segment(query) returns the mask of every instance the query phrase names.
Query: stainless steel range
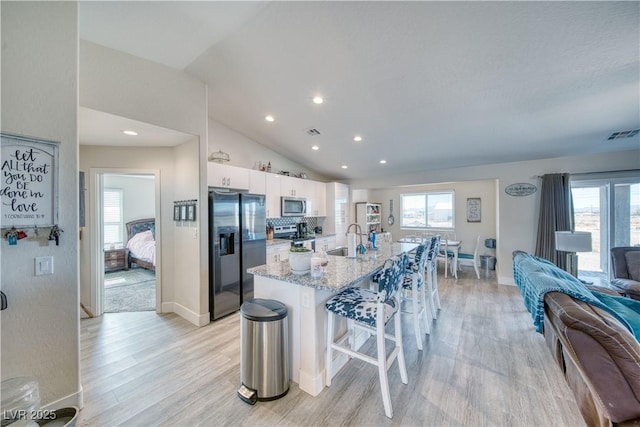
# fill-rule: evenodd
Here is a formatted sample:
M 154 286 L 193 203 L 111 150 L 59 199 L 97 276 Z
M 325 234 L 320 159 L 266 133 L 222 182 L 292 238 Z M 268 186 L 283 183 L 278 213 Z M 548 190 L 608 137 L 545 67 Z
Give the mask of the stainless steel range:
M 315 251 L 315 237 L 310 235 L 306 232 L 300 231 L 306 229 L 306 227 L 299 227 L 298 225 L 294 224 L 295 225 L 277 226 L 274 227 L 274 238 L 292 240 L 292 246 L 301 246 L 307 241 L 311 241 L 311 246 Z

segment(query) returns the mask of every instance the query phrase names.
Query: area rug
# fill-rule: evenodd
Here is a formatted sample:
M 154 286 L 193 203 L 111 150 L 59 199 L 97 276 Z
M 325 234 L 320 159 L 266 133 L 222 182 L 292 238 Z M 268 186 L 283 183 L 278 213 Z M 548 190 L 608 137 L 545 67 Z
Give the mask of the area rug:
M 151 311 L 155 310 L 156 296 L 156 284 L 154 271 L 137 268 L 126 271 L 121 271 L 106 273 L 104 279 L 104 312 L 107 313 L 141 311 Z

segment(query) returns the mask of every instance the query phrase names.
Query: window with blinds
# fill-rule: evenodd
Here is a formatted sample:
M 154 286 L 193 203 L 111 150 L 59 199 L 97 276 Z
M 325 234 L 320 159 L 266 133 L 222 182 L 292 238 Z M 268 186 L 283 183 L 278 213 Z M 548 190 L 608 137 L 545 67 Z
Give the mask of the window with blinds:
M 123 207 L 123 193 L 122 189 L 117 189 L 105 188 L 103 194 L 103 225 L 104 245 L 105 249 L 116 248 L 120 248 L 124 247 L 124 230 Z

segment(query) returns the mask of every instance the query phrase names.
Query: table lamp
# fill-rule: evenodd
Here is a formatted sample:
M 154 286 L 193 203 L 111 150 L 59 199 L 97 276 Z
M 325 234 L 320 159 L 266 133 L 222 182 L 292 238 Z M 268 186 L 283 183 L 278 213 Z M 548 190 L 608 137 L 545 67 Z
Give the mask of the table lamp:
M 566 252 L 566 271 L 573 275 L 574 277 L 578 277 L 578 257 L 576 252 L 592 252 L 592 237 L 590 232 L 574 231 L 556 231 L 555 234 L 556 243 L 555 248 L 558 251 Z

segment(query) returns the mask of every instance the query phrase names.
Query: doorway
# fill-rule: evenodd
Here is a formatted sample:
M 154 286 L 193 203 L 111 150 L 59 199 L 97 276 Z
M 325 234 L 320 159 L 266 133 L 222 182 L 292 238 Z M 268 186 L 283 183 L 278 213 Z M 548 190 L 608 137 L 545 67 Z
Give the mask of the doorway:
M 592 238 L 592 251 L 587 253 L 579 253 L 579 273 L 580 277 L 595 284 L 608 283 L 610 274 L 610 249 L 619 246 L 635 246 L 640 245 L 640 176 L 619 178 L 581 179 L 572 180 L 572 195 L 574 207 L 574 216 L 575 230 L 591 232 Z
M 92 305 L 97 308 L 95 314 L 143 311 L 161 311 L 161 284 L 159 247 L 160 227 L 155 228 L 159 221 L 159 171 L 145 170 L 91 169 L 92 186 L 95 194 L 94 200 L 92 228 L 95 238 L 92 247 Z

